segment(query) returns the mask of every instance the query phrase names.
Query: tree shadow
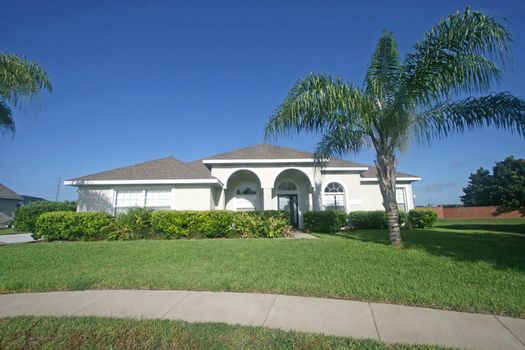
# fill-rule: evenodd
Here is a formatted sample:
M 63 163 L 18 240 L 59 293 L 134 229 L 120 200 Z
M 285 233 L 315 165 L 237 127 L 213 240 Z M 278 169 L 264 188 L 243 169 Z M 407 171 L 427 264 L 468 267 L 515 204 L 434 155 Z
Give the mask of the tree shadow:
M 436 227 L 447 229 L 460 230 L 485 231 L 509 232 L 510 233 L 525 234 L 525 223 L 508 224 L 496 223 L 468 223 L 446 224 L 441 224 Z
M 402 230 L 402 236 L 405 249 L 421 249 L 433 255 L 447 257 L 459 261 L 478 262 L 483 261 L 491 264 L 498 269 L 511 269 L 525 271 L 525 237 L 520 234 L 504 233 L 470 232 L 463 233 L 442 228 L 410 230 Z M 337 236 L 353 239 L 365 242 L 370 242 L 389 245 L 387 230 L 357 230 L 346 233 L 338 233 Z

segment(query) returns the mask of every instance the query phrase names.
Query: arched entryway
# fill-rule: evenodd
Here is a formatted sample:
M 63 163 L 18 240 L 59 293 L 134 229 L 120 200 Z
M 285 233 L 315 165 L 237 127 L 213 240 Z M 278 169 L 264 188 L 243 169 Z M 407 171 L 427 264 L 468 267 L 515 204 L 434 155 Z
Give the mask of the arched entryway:
M 302 228 L 304 224 L 303 219 L 303 213 L 311 209 L 312 205 L 312 186 L 308 177 L 305 173 L 297 169 L 287 169 L 282 172 L 276 177 L 274 185 L 274 196 L 277 197 L 277 210 L 287 210 L 290 214 L 291 222 L 295 228 Z
M 262 210 L 262 196 L 261 183 L 258 177 L 254 172 L 247 170 L 239 170 L 232 174 L 228 179 L 225 193 L 226 205 L 226 209 L 237 211 L 255 211 Z

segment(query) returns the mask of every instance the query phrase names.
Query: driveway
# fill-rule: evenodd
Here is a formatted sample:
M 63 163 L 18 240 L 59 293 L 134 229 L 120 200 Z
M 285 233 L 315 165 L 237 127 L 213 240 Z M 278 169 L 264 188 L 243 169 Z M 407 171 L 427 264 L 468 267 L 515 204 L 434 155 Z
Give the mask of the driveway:
M 31 233 L 23 233 L 21 234 L 12 234 L 0 235 L 0 245 L 7 244 L 27 243 L 31 242 L 35 242 L 35 240 L 31 237 Z

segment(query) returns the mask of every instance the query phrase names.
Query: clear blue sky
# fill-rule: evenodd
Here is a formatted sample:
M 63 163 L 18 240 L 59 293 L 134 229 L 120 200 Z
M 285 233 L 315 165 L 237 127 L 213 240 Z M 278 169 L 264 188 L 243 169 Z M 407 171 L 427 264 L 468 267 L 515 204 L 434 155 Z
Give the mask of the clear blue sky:
M 347 81 L 360 85 L 378 38 L 385 27 L 396 34 L 403 55 L 439 19 L 457 10 L 463 10 L 468 3 L 461 1 L 249 1 L 227 2 L 181 1 L 177 3 L 164 1 L 41 1 L 3 0 L 0 11 L 1 51 L 17 53 L 40 62 L 50 74 L 54 88 L 53 94 L 45 94 L 23 111 L 15 111 L 17 132 L 14 138 L 0 138 L 0 181 L 19 193 L 54 199 L 57 177 L 65 179 L 171 155 L 186 161 L 229 150 L 262 142 L 264 123 L 276 105 L 280 103 L 296 80 L 311 72 L 343 76 Z M 422 176 L 423 180 L 415 185 L 417 204 L 457 202 L 469 174 L 481 166 L 491 168 L 493 163 L 509 155 L 525 158 L 525 142 L 516 136 L 486 129 L 436 142 L 429 147 L 413 143 L 408 151 L 400 156 L 399 169 Z M 471 8 L 507 18 L 507 25 L 514 37 L 514 64 L 497 90 L 506 90 L 525 98 L 525 1 L 474 1 Z M 279 139 L 275 143 L 313 151 L 317 136 L 307 135 L 290 139 Z M 373 164 L 373 152 L 363 152 L 346 158 L 369 164 Z M 76 199 L 75 188 L 62 188 L 60 199 Z

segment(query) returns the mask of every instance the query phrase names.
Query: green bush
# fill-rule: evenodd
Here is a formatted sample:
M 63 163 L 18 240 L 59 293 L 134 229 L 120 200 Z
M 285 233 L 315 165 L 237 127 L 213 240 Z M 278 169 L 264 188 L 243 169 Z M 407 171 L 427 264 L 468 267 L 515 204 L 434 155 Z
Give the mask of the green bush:
M 282 218 L 282 213 L 244 212 L 220 211 L 184 211 L 163 210 L 153 212 L 151 216 L 151 221 L 153 230 L 163 235 L 165 239 L 180 238 L 201 238 L 205 237 L 209 238 L 230 237 L 277 237 L 287 235 L 289 230 L 289 219 Z
M 411 227 L 416 228 L 425 228 L 433 226 L 436 222 L 438 217 L 437 213 L 431 209 L 414 209 L 409 211 L 408 218 L 408 223 Z
M 37 220 L 35 233 L 32 235 L 36 239 L 43 237 L 48 241 L 61 240 L 95 240 L 104 239 L 105 235 L 102 230 L 113 222 L 113 218 L 109 213 L 89 212 L 56 211 L 58 212 L 50 212 L 41 214 Z
M 151 224 L 151 216 L 152 210 L 144 208 L 134 208 L 125 213 L 118 215 L 114 221 L 103 229 L 104 234 L 108 240 L 131 240 L 151 238 L 155 238 L 158 235 L 155 235 Z
M 347 216 L 345 212 L 335 210 L 337 211 L 309 211 L 304 214 L 304 225 L 305 231 L 309 232 L 328 233 L 333 233 L 341 231 L 341 228 L 346 226 L 346 220 Z
M 15 212 L 14 223 L 14 228 L 19 231 L 25 231 L 34 232 L 36 227 L 37 220 L 40 215 L 47 212 L 66 211 L 76 211 L 76 202 L 59 202 L 37 201 L 24 206 L 17 208 Z
M 355 211 L 348 214 L 348 221 L 352 228 L 357 229 L 382 229 L 387 228 L 387 222 L 386 215 L 385 211 L 377 210 L 379 211 Z M 399 211 L 399 223 L 402 227 L 407 221 L 407 215 L 404 211 Z

